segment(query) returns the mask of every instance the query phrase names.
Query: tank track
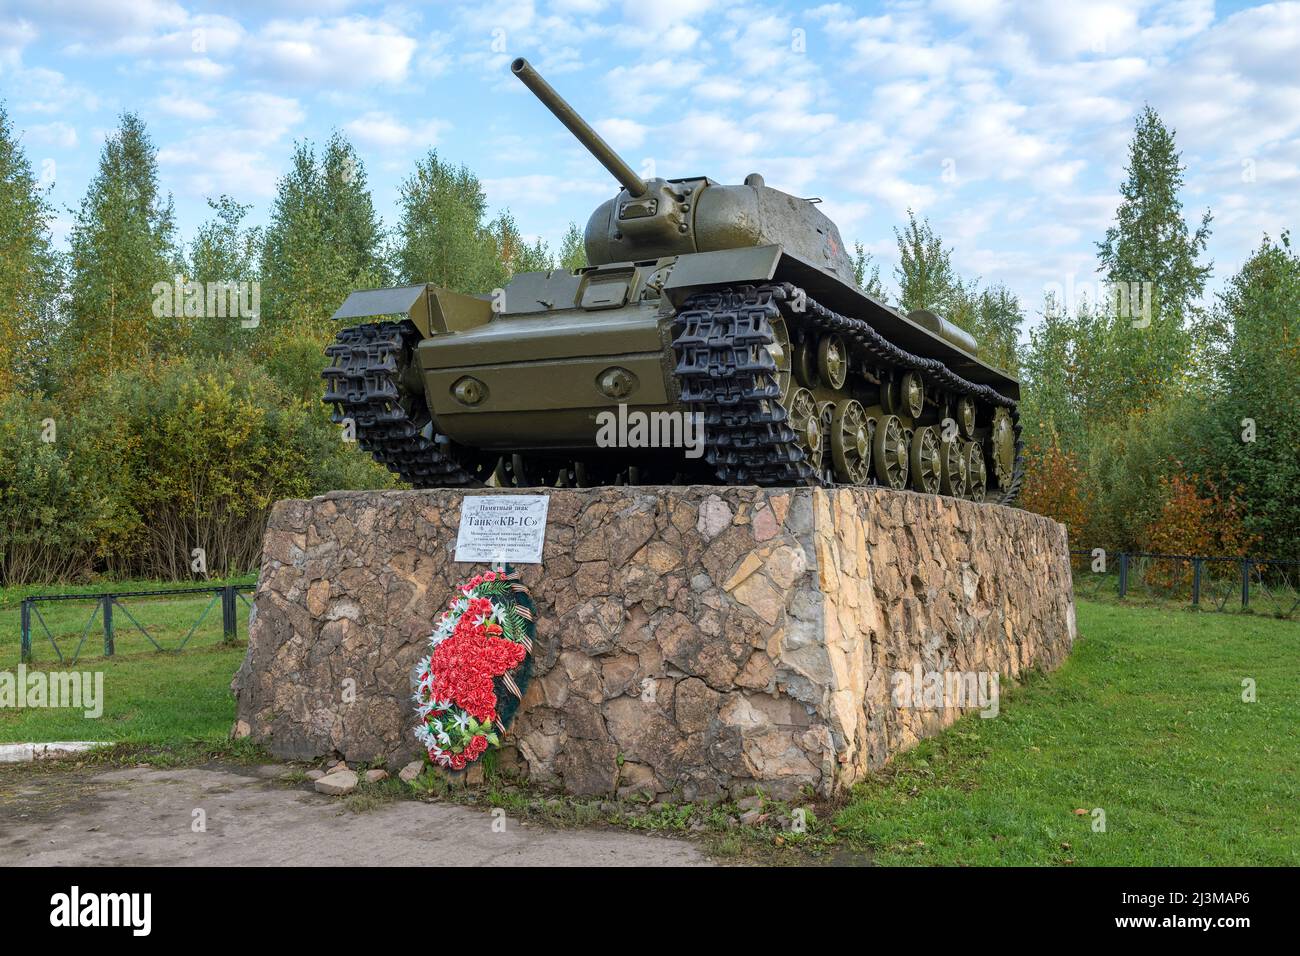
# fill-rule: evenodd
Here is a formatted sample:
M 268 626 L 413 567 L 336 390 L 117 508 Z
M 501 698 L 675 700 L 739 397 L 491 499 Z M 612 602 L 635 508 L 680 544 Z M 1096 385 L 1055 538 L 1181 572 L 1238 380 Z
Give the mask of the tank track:
M 776 342 L 772 321 L 781 317 L 793 327 L 838 334 L 870 365 L 918 372 L 925 381 L 959 396 L 967 396 L 1010 411 L 1015 438 L 1015 456 L 1011 479 L 996 501 L 1012 505 L 1018 496 L 1023 473 L 1023 445 L 1017 403 L 988 386 L 966 380 L 938 360 L 914 355 L 888 341 L 864 320 L 847 317 L 828 309 L 788 282 L 756 286 L 744 285 L 699 293 L 688 298 L 673 319 L 673 345 L 682 400 L 704 414 L 706 457 L 724 483 L 769 485 L 826 483 L 806 461 L 781 405 L 776 363 L 766 348 Z
M 325 351 L 332 364 L 321 373 L 327 387 L 322 401 L 332 406 L 331 420 L 337 424 L 349 419 L 353 422 L 359 446 L 413 487 L 472 487 L 482 485 L 450 452 L 426 435 L 427 414 L 422 422 L 403 406 L 401 380 L 405 354 L 419 337 L 415 327 L 403 322 L 378 322 L 341 329 Z M 423 395 L 414 396 L 417 407 L 423 407 Z

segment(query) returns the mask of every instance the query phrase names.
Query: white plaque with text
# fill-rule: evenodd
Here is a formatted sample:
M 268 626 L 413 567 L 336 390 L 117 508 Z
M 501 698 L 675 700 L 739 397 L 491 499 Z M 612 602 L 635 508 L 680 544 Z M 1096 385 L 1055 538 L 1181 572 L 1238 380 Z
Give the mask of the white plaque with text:
M 470 563 L 541 563 L 549 501 L 546 495 L 513 495 L 493 496 L 467 496 L 462 499 L 461 516 L 454 561 Z

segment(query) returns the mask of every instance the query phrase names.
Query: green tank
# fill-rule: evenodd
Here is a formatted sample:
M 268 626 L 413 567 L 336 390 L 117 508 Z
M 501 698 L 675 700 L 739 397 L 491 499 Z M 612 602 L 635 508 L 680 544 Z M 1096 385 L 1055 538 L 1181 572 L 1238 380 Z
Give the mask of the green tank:
M 516 274 L 504 288 L 467 296 L 428 284 L 353 292 L 334 315 L 335 320 L 371 320 L 343 328 L 326 351 L 331 364 L 323 372 L 334 421 L 349 424 L 362 447 L 414 487 L 706 483 L 767 485 L 869 484 L 1011 504 L 1017 496 L 1022 468 L 1017 379 L 981 360 L 972 336 L 929 311 L 900 312 L 860 290 L 837 226 L 810 201 L 768 187 L 757 173 L 732 186 L 703 177 L 644 179 L 636 174 L 528 63 L 517 58 L 510 69 L 622 185 L 618 194 L 595 209 L 584 231 L 587 268 Z

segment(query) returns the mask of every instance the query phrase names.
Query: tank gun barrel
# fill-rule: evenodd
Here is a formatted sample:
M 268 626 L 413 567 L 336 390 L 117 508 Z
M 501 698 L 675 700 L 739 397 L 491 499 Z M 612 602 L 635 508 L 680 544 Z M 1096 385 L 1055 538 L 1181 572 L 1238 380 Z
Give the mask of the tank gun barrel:
M 513 60 L 511 70 L 528 88 L 624 187 L 633 198 L 646 195 L 647 185 L 583 118 L 577 113 L 523 57 Z

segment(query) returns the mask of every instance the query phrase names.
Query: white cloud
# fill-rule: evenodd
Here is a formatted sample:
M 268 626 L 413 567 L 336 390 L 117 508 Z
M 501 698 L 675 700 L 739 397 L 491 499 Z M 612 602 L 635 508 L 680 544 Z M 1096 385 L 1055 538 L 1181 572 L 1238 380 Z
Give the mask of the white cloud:
M 270 157 L 260 148 L 260 140 L 246 131 L 213 129 L 200 132 L 174 143 L 169 143 L 159 150 L 158 160 L 165 182 L 180 185 L 182 191 L 194 197 L 215 197 L 223 193 L 246 199 L 267 199 L 274 195 L 281 157 Z
M 75 148 L 78 143 L 78 136 L 75 128 L 68 123 L 55 121 L 51 123 L 32 126 L 27 128 L 25 139 L 33 145 L 44 145 L 67 149 Z
M 265 141 L 279 140 L 304 121 L 306 115 L 298 99 L 262 92 L 235 93 L 229 100 L 229 117 L 243 128 L 256 131 Z
M 621 118 L 607 118 L 593 121 L 592 124 L 597 130 L 616 150 L 637 148 L 644 142 L 648 131 L 648 127 L 633 120 Z
M 20 68 L 23 49 L 37 38 L 36 26 L 27 20 L 0 21 L 0 75 L 9 70 L 14 70 Z
M 166 114 L 179 117 L 184 119 L 201 121 L 213 118 L 217 113 L 209 103 L 193 97 L 177 94 L 165 94 L 154 99 L 153 104 L 158 110 Z
M 10 9 L 63 34 L 96 38 L 101 41 L 178 26 L 186 22 L 188 15 L 182 5 L 166 0 L 8 0 Z
M 441 132 L 447 125 L 443 122 L 435 119 L 421 120 L 400 119 L 387 112 L 372 111 L 356 118 L 345 125 L 346 132 L 358 143 L 383 149 L 404 149 L 411 148 L 422 149 L 436 145 Z
M 407 79 L 412 59 L 418 45 L 416 40 L 384 21 L 361 16 L 353 16 L 327 20 L 314 18 L 297 21 L 275 20 L 247 38 L 247 56 L 253 67 L 276 81 L 303 85 L 342 86 L 362 86 L 399 83 Z

